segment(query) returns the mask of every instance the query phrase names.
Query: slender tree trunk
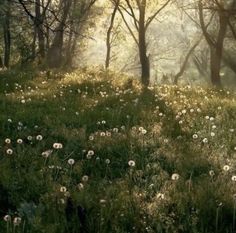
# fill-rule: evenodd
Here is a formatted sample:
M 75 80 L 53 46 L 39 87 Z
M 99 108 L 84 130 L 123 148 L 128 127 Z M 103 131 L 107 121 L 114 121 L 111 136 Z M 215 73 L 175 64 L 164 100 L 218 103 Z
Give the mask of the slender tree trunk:
M 179 78 L 183 75 L 185 71 L 190 57 L 195 49 L 199 44 L 202 39 L 202 38 L 198 40 L 190 49 L 186 55 L 186 56 L 182 65 L 179 72 L 174 76 L 174 84 L 177 85 L 178 83 Z
M 3 61 L 1 55 L 0 57 L 0 68 L 3 68 L 4 66 Z
M 117 0 L 115 3 L 115 4 L 111 17 L 110 25 L 107 32 L 106 44 L 107 50 L 105 64 L 105 68 L 108 69 L 110 65 L 111 53 L 111 45 L 112 47 L 111 40 L 112 32 L 114 25 L 115 18 L 119 5 L 119 0 Z
M 5 14 L 3 25 L 4 43 L 4 66 L 8 68 L 10 64 L 10 59 L 11 45 L 11 41 L 10 24 L 10 4 L 9 0 L 7 2 L 7 4 Z
M 220 27 L 216 44 L 214 45 L 216 46 L 211 46 L 210 50 L 211 66 L 211 80 L 213 85 L 217 87 L 222 87 L 220 74 L 222 58 L 223 55 L 224 41 L 226 34 L 227 30 L 227 26 L 228 20 L 226 14 L 223 12 L 219 12 L 219 17 Z
M 141 81 L 144 86 L 148 86 L 150 82 L 150 65 L 149 58 L 147 55 L 146 35 L 145 22 L 145 14 L 146 2 L 144 1 L 140 8 L 139 28 L 138 35 L 139 33 L 139 54 L 141 66 Z
M 45 57 L 45 39 L 43 29 L 43 21 L 40 8 L 41 8 L 41 4 L 40 0 L 36 0 L 35 3 L 35 23 L 38 40 L 39 52 L 40 57 L 43 58 Z

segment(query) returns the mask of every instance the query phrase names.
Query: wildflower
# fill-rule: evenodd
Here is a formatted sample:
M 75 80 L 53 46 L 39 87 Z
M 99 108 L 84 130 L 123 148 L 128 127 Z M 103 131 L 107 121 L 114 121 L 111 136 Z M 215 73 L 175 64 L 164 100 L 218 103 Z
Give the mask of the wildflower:
M 21 221 L 21 218 L 19 217 L 15 217 L 13 221 L 13 224 L 17 226 L 20 225 Z
M 13 150 L 11 149 L 7 149 L 6 152 L 8 155 L 12 155 L 13 154 Z
M 145 129 L 143 127 L 139 127 L 139 131 L 141 132 L 143 132 L 141 131 Z
M 146 131 L 148 130 L 144 129 L 140 132 L 144 135 L 148 132 Z
M 61 198 L 60 201 L 61 204 L 65 204 L 65 199 Z
M 130 167 L 134 167 L 136 165 L 135 162 L 136 161 L 130 160 L 128 163 L 128 164 Z
M 236 182 L 236 175 L 232 176 L 231 180 L 235 182 Z
M 101 123 L 104 125 L 105 123 L 106 125 L 106 121 L 104 119 Z
M 36 138 L 36 140 L 41 141 L 43 139 L 42 135 L 37 135 Z M 35 125 L 35 127 L 36 127 L 36 126 Z
M 11 216 L 9 215 L 5 215 L 3 218 L 3 220 L 7 222 L 11 221 Z
M 84 182 L 87 182 L 89 178 L 87 175 L 84 175 L 82 178 L 83 183 Z
M 212 132 L 210 133 L 211 137 L 214 137 L 216 135 L 214 134 L 216 133 Z
M 42 152 L 42 154 L 41 155 L 46 158 L 50 156 L 52 154 L 53 150 L 49 150 Z
M 106 159 L 105 162 L 107 165 L 110 164 L 110 159 Z
M 54 149 L 62 149 L 63 147 L 64 146 L 60 143 L 54 143 L 53 146 Z
M 224 165 L 223 168 L 224 171 L 228 171 L 230 169 L 229 165 Z
M 119 129 L 117 128 L 113 128 L 113 132 L 116 133 L 118 133 Z
M 208 143 L 208 139 L 206 138 L 205 138 L 201 141 L 204 143 Z
M 171 179 L 174 180 L 178 180 L 179 178 L 179 174 L 175 173 L 173 175 L 172 173 Z
M 84 189 L 84 185 L 81 183 L 80 182 L 77 186 L 77 187 L 79 190 L 80 191 Z
M 30 142 L 33 138 L 32 136 L 28 136 L 27 138 Z
M 17 139 L 17 143 L 20 144 L 24 143 L 23 142 L 23 140 L 21 139 Z
M 73 159 L 69 159 L 68 162 L 68 164 L 72 166 L 75 162 L 75 160 Z
M 100 202 L 100 204 L 105 204 L 106 202 L 106 200 L 105 199 L 101 199 Z
M 94 154 L 94 151 L 93 150 L 89 150 L 87 153 L 86 157 L 88 158 L 86 159 L 91 159 Z
M 164 199 L 164 194 L 162 193 L 157 193 L 156 198 L 160 200 Z
M 210 169 L 209 174 L 212 178 L 215 174 L 216 173 L 212 170 L 211 171 Z
M 93 141 L 94 140 L 94 136 L 90 135 L 89 138 L 90 141 Z
M 197 134 L 193 134 L 192 138 L 193 136 L 193 139 L 197 139 L 198 137 L 198 135 Z
M 60 188 L 60 192 L 64 193 L 68 190 L 67 189 L 65 186 L 61 186 Z
M 7 138 L 6 137 L 5 142 L 6 144 L 10 144 L 11 143 L 11 139 Z

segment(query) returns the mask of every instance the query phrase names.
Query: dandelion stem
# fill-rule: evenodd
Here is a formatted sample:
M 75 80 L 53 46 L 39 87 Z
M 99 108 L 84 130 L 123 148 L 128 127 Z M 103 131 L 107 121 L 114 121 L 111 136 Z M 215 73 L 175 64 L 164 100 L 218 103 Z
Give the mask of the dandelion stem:
M 217 207 L 216 214 L 216 231 L 214 232 L 218 233 L 218 226 L 219 212 L 219 207 Z
M 235 219 L 236 205 L 236 199 L 234 199 L 234 203 L 233 216 L 233 233 L 235 230 Z

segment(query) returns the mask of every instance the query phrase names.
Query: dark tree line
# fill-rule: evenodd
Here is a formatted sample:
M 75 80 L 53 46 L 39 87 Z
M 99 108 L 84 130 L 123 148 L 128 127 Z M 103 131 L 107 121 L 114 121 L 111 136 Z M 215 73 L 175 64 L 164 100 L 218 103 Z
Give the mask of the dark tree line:
M 2 66 L 9 67 L 12 53 L 11 52 L 12 48 L 16 53 L 21 49 L 17 49 L 22 42 L 25 43 L 23 47 L 27 50 L 26 54 L 21 53 L 21 59 L 23 62 L 36 60 L 40 63 L 44 62 L 46 64 L 51 68 L 56 68 L 66 64 L 71 65 L 73 53 L 76 43 L 78 37 L 83 34 L 82 27 L 86 21 L 96 0 L 83 0 L 79 1 L 75 0 L 61 0 L 57 2 L 50 0 L 1 0 L 0 10 L 2 27 L 4 38 L 3 44 L 4 52 L 2 56 L 3 58 Z M 21 34 L 15 31 L 21 27 Z M 23 42 L 20 38 L 24 37 Z

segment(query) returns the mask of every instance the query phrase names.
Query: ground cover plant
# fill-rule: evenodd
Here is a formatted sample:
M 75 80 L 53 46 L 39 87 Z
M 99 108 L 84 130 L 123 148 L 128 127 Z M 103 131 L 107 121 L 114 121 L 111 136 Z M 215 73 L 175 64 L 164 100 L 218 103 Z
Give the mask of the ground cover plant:
M 236 121 L 235 95 L 234 91 L 207 89 L 198 87 L 161 85 L 144 88 L 136 81 L 123 75 L 99 70 L 77 70 L 70 73 L 9 70 L 1 73 L 0 88 L 0 182 L 0 232 L 36 233 L 40 232 L 53 233 L 92 232 L 96 233 L 161 232 L 165 233 L 184 232 L 216 232 L 229 233 L 235 232 L 236 190 Z

